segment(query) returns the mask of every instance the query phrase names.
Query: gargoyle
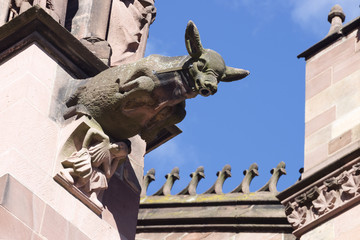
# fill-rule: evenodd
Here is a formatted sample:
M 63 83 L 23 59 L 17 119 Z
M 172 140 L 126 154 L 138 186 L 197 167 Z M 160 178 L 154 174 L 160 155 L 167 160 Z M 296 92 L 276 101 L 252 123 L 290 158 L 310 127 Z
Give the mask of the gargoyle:
M 185 117 L 185 100 L 199 95 L 208 96 L 216 93 L 219 81 L 229 82 L 241 79 L 248 75 L 249 71 L 226 66 L 222 57 L 216 52 L 202 47 L 198 30 L 193 22 L 189 21 L 185 34 L 186 46 L 189 56 L 169 57 L 154 55 L 142 59 L 134 63 L 118 66 L 104 71 L 92 78 L 82 81 L 82 85 L 77 90 L 68 100 L 66 104 L 69 109 L 68 113 L 64 115 L 65 118 L 75 115 L 86 115 L 96 120 L 102 127 L 105 133 L 118 140 L 125 139 L 139 134 L 148 142 L 152 140 L 162 128 L 178 123 Z

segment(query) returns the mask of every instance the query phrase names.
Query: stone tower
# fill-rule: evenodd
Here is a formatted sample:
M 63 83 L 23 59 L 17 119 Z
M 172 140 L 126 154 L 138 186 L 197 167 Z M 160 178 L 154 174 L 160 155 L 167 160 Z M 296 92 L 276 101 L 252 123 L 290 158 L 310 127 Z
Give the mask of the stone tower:
M 295 235 L 303 240 L 312 239 L 354 239 L 358 234 L 360 223 L 357 217 L 360 211 L 359 202 L 359 166 L 360 114 L 359 90 L 360 64 L 359 39 L 360 19 L 357 18 L 344 25 L 345 15 L 339 5 L 335 5 L 331 10 L 328 16 L 328 21 L 332 24 L 326 37 L 298 56 L 306 60 L 306 80 L 305 121 L 305 149 L 304 170 L 301 180 L 277 196 L 286 207 L 286 212 L 289 222 L 293 225 Z

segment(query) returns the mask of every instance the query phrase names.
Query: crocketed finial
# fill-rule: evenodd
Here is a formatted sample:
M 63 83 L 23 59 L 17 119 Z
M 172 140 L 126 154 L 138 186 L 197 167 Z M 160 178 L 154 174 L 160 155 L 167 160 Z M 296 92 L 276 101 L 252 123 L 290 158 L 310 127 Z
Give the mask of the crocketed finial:
M 231 177 L 231 166 L 227 164 L 227 165 L 224 166 L 222 170 L 217 172 L 217 179 L 213 186 L 203 193 L 206 194 L 221 194 L 223 193 L 222 188 L 225 180 L 229 177 Z
M 201 166 L 197 168 L 195 172 L 191 173 L 190 176 L 192 178 L 189 184 L 181 191 L 176 195 L 196 195 L 196 189 L 200 180 L 203 178 L 205 178 L 204 172 L 204 168 L 205 167 Z
M 243 174 L 245 175 L 242 181 L 231 193 L 250 193 L 250 188 L 249 190 L 250 184 L 251 182 L 254 177 L 259 175 L 258 170 L 258 165 L 255 163 L 253 163 L 249 168 L 249 169 L 244 171 Z
M 268 192 L 277 193 L 277 187 L 276 187 L 280 177 L 283 175 L 286 175 L 286 171 L 285 168 L 286 166 L 284 162 L 280 162 L 277 166 L 277 167 L 272 169 L 270 172 L 272 175 L 270 179 L 263 187 L 258 190 L 258 192 Z
M 151 168 L 144 177 L 143 180 L 143 184 L 141 194 L 142 197 L 147 195 L 146 194 L 147 190 L 150 183 L 155 180 L 155 169 L 153 168 Z
M 342 27 L 342 24 L 345 20 L 345 15 L 341 6 L 337 4 L 336 5 L 332 7 L 330 12 L 328 15 L 328 20 L 331 24 L 331 26 L 328 35 L 330 35 L 334 33 L 339 31 Z
M 179 174 L 179 168 L 177 167 L 175 167 L 169 174 L 165 175 L 166 181 L 164 185 L 154 194 L 152 195 L 155 196 L 169 195 L 171 194 L 171 190 L 175 182 L 175 181 L 180 179 Z

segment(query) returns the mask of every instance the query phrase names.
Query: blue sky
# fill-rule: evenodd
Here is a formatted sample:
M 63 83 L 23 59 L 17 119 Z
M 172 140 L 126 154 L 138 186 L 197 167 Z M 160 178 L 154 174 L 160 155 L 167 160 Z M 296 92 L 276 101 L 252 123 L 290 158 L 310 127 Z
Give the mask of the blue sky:
M 189 174 L 199 166 L 204 166 L 206 178 L 199 183 L 198 192 L 203 193 L 216 181 L 216 173 L 226 164 L 232 165 L 232 176 L 224 183 L 224 193 L 229 192 L 239 184 L 243 177 L 242 172 L 255 162 L 259 165 L 260 176 L 254 179 L 250 188 L 253 192 L 263 186 L 271 176 L 270 172 L 281 160 L 286 163 L 287 175 L 281 178 L 278 185 L 280 191 L 294 184 L 299 176 L 298 170 L 303 166 L 304 146 L 305 59 L 297 59 L 297 55 L 304 51 L 322 39 L 328 32 L 330 25 L 327 21 L 327 15 L 334 4 L 339 3 L 343 8 L 346 15 L 345 23 L 360 15 L 359 1 L 349 0 L 237 0 L 156 0 L 157 16 L 150 30 L 146 54 L 160 54 L 168 56 L 187 55 L 184 40 L 184 34 L 187 22 L 193 19 L 199 30 L 203 46 L 214 50 L 221 54 L 228 66 L 246 69 L 251 72 L 250 76 L 240 81 L 229 83 L 220 83 L 217 94 L 209 97 L 198 96 L 194 99 L 187 100 L 187 116 L 178 126 L 182 129 L 183 133 L 152 152 L 145 157 L 145 172 L 151 168 L 156 169 L 156 181 L 151 184 L 148 191 L 150 195 L 160 188 L 165 181 L 164 176 L 174 167 L 180 167 L 180 180 L 175 183 L 171 194 L 176 194 L 190 182 Z

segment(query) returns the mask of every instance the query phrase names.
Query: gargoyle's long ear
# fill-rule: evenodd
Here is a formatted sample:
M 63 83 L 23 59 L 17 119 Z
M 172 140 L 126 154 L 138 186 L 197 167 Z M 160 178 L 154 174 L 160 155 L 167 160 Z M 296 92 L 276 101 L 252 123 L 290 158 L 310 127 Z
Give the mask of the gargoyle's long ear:
M 185 33 L 185 42 L 187 50 L 190 56 L 194 58 L 199 58 L 203 52 L 204 50 L 201 43 L 199 32 L 195 24 L 190 20 L 187 25 L 187 27 Z
M 242 79 L 249 75 L 250 73 L 249 71 L 242 69 L 234 68 L 230 67 L 226 67 L 225 73 L 224 74 L 221 80 L 221 81 L 226 82 L 230 82 Z

